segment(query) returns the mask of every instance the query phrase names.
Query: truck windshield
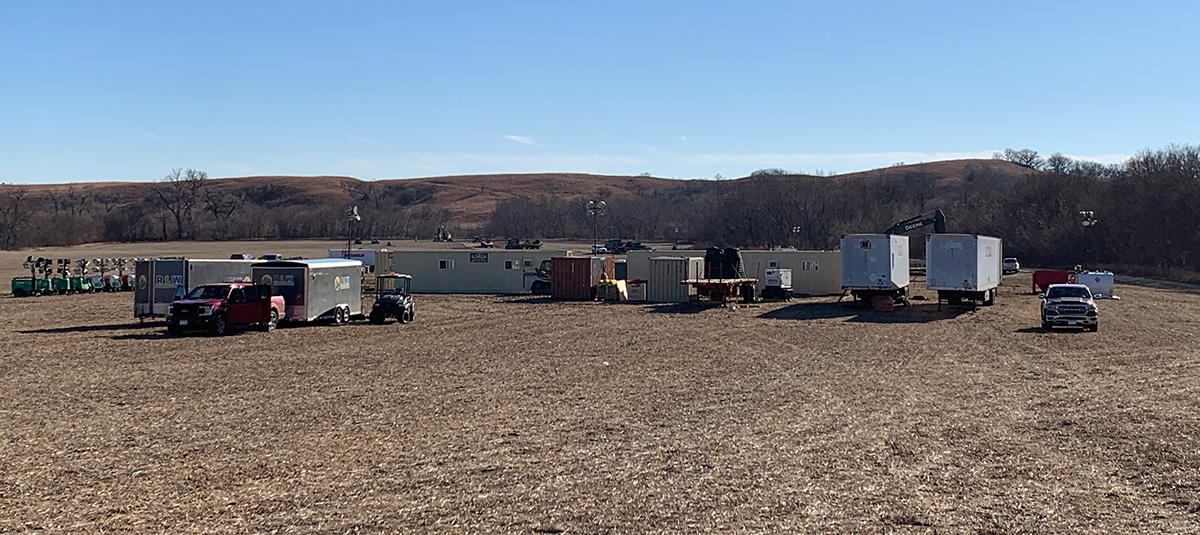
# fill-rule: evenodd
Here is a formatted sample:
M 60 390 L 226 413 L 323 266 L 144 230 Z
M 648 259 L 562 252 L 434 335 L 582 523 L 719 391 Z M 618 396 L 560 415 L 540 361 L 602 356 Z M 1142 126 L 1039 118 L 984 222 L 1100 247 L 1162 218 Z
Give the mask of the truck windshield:
M 185 296 L 186 299 L 195 300 L 202 300 L 223 299 L 228 296 L 229 290 L 229 286 L 200 286 L 195 288 Z
M 1063 298 L 1091 298 L 1090 292 L 1087 288 L 1077 287 L 1055 287 L 1049 289 L 1047 296 L 1048 299 Z

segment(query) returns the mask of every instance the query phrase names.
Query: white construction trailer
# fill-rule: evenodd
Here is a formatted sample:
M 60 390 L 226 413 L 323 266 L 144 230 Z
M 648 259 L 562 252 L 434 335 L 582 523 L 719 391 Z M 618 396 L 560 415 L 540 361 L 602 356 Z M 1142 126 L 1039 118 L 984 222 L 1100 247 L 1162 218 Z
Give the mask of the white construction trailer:
M 854 234 L 844 236 L 841 241 L 841 286 L 843 293 L 848 292 L 857 300 L 870 300 L 878 296 L 889 296 L 896 302 L 907 302 L 910 282 L 909 263 L 909 241 L 907 236 L 883 234 Z
M 1002 265 L 1003 252 L 1001 238 L 966 234 L 947 234 L 931 233 L 926 236 L 926 289 L 937 291 L 939 309 L 943 300 L 954 306 L 968 300 L 972 305 L 981 303 L 985 306 L 992 306 L 995 302 L 1003 274 Z

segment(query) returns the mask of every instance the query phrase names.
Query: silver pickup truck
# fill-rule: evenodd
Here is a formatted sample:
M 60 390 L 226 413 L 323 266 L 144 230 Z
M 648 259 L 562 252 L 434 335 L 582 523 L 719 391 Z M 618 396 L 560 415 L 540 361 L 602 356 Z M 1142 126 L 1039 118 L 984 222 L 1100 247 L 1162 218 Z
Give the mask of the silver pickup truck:
M 1090 290 L 1087 286 L 1080 284 L 1052 284 L 1047 287 L 1046 293 L 1038 295 L 1043 300 L 1041 316 L 1042 326 L 1046 331 L 1056 326 L 1082 327 L 1094 332 L 1098 330 L 1098 310 Z

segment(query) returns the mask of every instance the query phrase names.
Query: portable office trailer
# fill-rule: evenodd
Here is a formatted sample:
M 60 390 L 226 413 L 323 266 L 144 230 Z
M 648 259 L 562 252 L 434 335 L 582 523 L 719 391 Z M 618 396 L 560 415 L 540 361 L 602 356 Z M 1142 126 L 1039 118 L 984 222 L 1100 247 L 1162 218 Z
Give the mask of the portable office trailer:
M 909 241 L 907 236 L 881 234 L 854 234 L 844 236 L 841 241 L 841 259 L 842 291 L 849 291 L 856 299 L 867 299 L 882 295 L 890 296 L 898 300 L 907 300 L 909 281 Z
M 560 250 L 482 250 L 463 249 L 457 250 L 423 251 L 380 251 L 376 256 L 376 268 L 379 273 L 394 272 L 412 275 L 412 293 L 457 293 L 520 294 L 525 292 L 524 282 L 526 273 L 535 271 L 543 261 L 559 256 L 566 256 L 568 252 Z
M 668 257 L 660 256 L 648 258 L 649 271 L 646 291 L 647 295 L 647 301 L 659 303 L 678 303 L 691 301 L 696 295 L 696 288 L 690 285 L 680 284 L 685 280 L 703 278 L 705 271 L 705 257 Z
M 778 251 L 756 250 L 740 250 L 745 276 L 758 279 L 756 293 L 760 295 L 766 286 L 766 269 L 792 269 L 793 279 L 792 284 L 794 294 L 804 296 L 836 295 L 842 293 L 840 263 L 840 253 L 836 251 L 800 251 L 792 250 Z M 678 256 L 704 256 L 705 250 L 681 250 L 668 252 L 630 251 L 627 255 L 627 278 L 648 280 L 650 276 L 650 259 L 655 257 Z
M 926 236 L 926 288 L 938 292 L 939 307 L 943 300 L 955 304 L 963 301 L 980 302 L 986 306 L 994 304 L 1002 277 L 1002 242 L 999 238 L 966 234 L 931 233 Z
M 285 319 L 289 321 L 313 321 L 319 319 L 334 319 L 340 322 L 362 315 L 361 287 L 362 273 L 362 263 L 356 260 L 334 259 L 316 259 L 312 260 L 274 261 L 260 263 L 253 266 L 253 281 L 272 286 L 274 295 L 282 295 L 286 303 Z
M 169 306 L 177 297 L 181 297 L 193 288 L 204 284 L 220 282 L 249 281 L 252 274 L 250 269 L 256 262 L 245 260 L 219 259 L 174 259 L 152 259 L 136 261 L 134 268 L 135 283 L 134 292 L 134 317 L 140 319 L 159 317 L 165 317 Z
M 613 257 L 597 256 L 586 256 L 576 257 L 565 256 L 551 258 L 551 298 L 555 299 L 576 300 L 588 300 L 596 298 L 595 289 L 601 279 L 606 276 L 611 278 L 615 270 L 615 263 Z

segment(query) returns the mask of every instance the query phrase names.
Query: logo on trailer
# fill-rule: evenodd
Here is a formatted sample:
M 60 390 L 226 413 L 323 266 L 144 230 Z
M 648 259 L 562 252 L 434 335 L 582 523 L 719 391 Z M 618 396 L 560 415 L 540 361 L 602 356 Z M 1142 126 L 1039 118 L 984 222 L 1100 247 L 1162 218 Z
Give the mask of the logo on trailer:
M 162 275 L 154 277 L 154 286 L 156 289 L 171 288 L 175 288 L 183 285 L 183 275 Z
M 148 279 L 146 275 L 140 275 L 137 282 L 139 290 L 145 290 L 148 286 Z
M 335 291 L 348 290 L 351 288 L 350 276 L 338 276 L 333 279 Z
M 291 274 L 264 274 L 261 279 L 261 283 L 265 285 L 278 286 L 295 286 L 295 276 Z

